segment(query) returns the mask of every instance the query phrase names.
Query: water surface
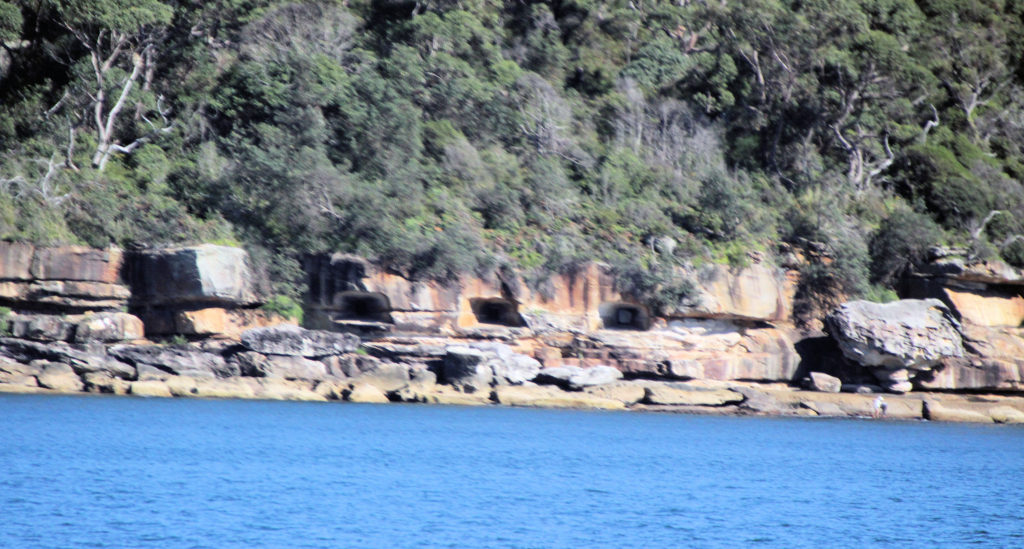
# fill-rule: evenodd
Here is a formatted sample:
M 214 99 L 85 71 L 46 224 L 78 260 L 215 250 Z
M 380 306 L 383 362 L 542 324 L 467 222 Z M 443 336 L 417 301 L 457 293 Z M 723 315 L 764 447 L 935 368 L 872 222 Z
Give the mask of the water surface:
M 769 547 L 961 546 L 1024 547 L 1024 429 L 1014 427 L 840 420 L 776 419 L 466 407 L 0 395 L 0 547 L 246 547 L 731 547 L 757 545 Z

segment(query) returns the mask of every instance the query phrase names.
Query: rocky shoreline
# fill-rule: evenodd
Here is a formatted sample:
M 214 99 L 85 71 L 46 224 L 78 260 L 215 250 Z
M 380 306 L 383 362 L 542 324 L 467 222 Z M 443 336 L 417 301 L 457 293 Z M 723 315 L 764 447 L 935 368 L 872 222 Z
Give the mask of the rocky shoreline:
M 885 394 L 886 419 L 1024 423 L 1024 274 L 999 265 L 970 265 L 942 256 L 926 271 L 907 279 L 909 298 L 888 304 L 846 301 L 814 323 L 797 328 L 793 321 L 798 272 L 759 262 L 735 270 L 715 264 L 677 273 L 695 288 L 673 308 L 649 309 L 641 298 L 620 291 L 615 274 L 597 263 L 529 285 L 513 271 L 445 283 L 411 280 L 350 255 L 312 256 L 305 266 L 309 279 L 303 329 L 264 306 L 268 300 L 262 276 L 242 249 L 209 245 L 128 253 L 115 249 L 41 248 L 0 241 L 0 393 L 105 394 L 142 396 L 521 406 L 738 415 L 825 417 L 873 417 L 878 394 Z
M 39 394 L 105 394 L 144 397 L 217 398 L 367 403 L 409 403 L 478 406 L 499 405 L 509 406 L 748 416 L 873 418 L 876 394 L 805 390 L 778 383 L 701 380 L 679 381 L 625 378 L 615 369 L 567 367 L 544 368 L 534 359 L 516 352 L 506 345 L 496 343 L 451 345 L 436 351 L 434 359 L 418 364 L 385 361 L 375 356 L 354 336 L 282 326 L 251 330 L 239 341 L 180 345 L 128 344 L 106 345 L 36 344 L 0 337 L 0 345 L 9 353 L 17 353 L 22 362 L 0 356 L 0 393 Z M 885 395 L 886 414 L 878 419 L 1024 424 L 1024 396 L 917 392 Z

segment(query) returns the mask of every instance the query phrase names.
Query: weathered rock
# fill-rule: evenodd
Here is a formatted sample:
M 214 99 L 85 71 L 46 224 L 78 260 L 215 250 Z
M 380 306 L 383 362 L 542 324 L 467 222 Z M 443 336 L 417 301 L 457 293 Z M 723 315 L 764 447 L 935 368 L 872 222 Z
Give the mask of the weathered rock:
M 60 363 L 47 363 L 43 362 L 38 366 L 42 366 L 42 372 L 37 376 L 38 384 L 43 387 L 62 392 L 79 392 L 84 389 L 84 385 L 82 381 L 70 366 Z
M 130 259 L 130 277 L 133 289 L 133 300 L 140 305 L 172 305 L 179 306 L 212 305 L 243 306 L 259 304 L 262 300 L 246 251 L 238 248 L 206 244 L 199 246 L 148 251 L 137 254 Z
M 136 366 L 137 374 L 136 380 L 141 381 L 163 381 L 174 374 L 168 371 L 146 364 L 140 363 Z
M 76 320 L 56 315 L 15 315 L 10 318 L 10 330 L 13 337 L 41 341 L 69 341 L 74 335 L 76 327 Z
M 270 327 L 250 329 L 241 334 L 242 345 L 251 350 L 259 353 L 317 358 L 353 352 L 359 347 L 360 339 L 352 334 L 335 333 L 316 330 L 308 330 L 292 325 L 280 325 Z
M 693 304 L 673 312 L 677 315 L 741 319 L 748 320 L 775 321 L 787 320 L 791 312 L 792 296 L 795 289 L 782 270 L 763 264 L 754 264 L 737 272 L 724 265 L 712 264 L 704 267 L 697 272 L 696 295 L 690 300 Z
M 313 391 L 309 382 L 294 380 L 287 380 L 280 378 L 267 378 L 265 379 L 252 380 L 258 382 L 258 390 L 256 393 L 256 398 L 271 400 L 312 401 L 327 401 L 326 397 Z
M 115 283 L 119 280 L 123 256 L 121 251 L 115 248 L 99 249 L 77 246 L 50 248 L 36 248 L 31 267 L 31 278 L 38 280 L 58 280 Z
M 1008 406 L 997 406 L 989 409 L 989 415 L 994 422 L 1005 424 L 1024 424 L 1024 411 L 1019 410 Z
M 625 406 L 631 406 L 643 400 L 646 394 L 646 389 L 645 384 L 631 381 L 619 381 L 608 384 L 586 387 L 583 392 L 597 397 L 615 400 L 622 402 Z
M 574 366 L 565 366 L 557 368 L 542 368 L 536 377 L 537 383 L 549 383 L 576 390 L 586 387 L 612 383 L 622 378 L 622 373 L 617 369 L 607 366 L 596 366 L 588 368 L 582 368 Z
M 190 377 L 172 375 L 167 377 L 164 381 L 172 395 L 176 397 L 191 397 L 196 396 L 196 378 Z
M 882 387 L 878 385 L 859 383 L 852 383 L 850 384 L 843 384 L 841 387 L 841 392 L 847 393 L 868 394 L 878 393 L 883 391 Z
M 978 411 L 956 407 L 949 407 L 942 403 L 932 400 L 926 400 L 924 403 L 924 417 L 932 421 L 955 422 L 986 423 L 991 423 L 994 421 L 992 417 L 984 413 Z
M 365 360 L 361 365 L 361 373 L 356 376 L 352 377 L 352 381 L 371 385 L 385 392 L 394 391 L 412 382 L 412 372 L 408 364 L 386 362 L 375 360 Z
M 139 381 L 131 382 L 129 392 L 132 395 L 143 397 L 154 397 L 169 398 L 173 396 L 170 389 L 166 383 L 162 381 L 150 380 L 145 381 Z
M 195 348 L 186 346 L 130 345 L 117 345 L 109 347 L 108 352 L 111 356 L 136 366 L 147 365 L 180 376 L 213 378 L 218 377 L 225 378 L 239 375 L 240 371 L 236 363 L 228 363 L 221 356 L 205 352 Z
M 883 304 L 860 301 L 847 302 L 825 318 L 829 333 L 836 339 L 845 357 L 864 366 L 896 370 L 900 369 L 929 370 L 943 358 L 962 357 L 964 353 L 962 338 L 955 320 L 944 304 L 937 300 L 904 300 Z
M 451 387 L 443 385 L 435 385 L 411 384 L 389 394 L 401 402 L 449 405 L 478 406 L 491 404 L 490 394 L 485 392 L 465 393 L 458 391 Z
M 80 343 L 99 342 L 112 342 L 142 339 L 144 335 L 144 328 L 142 322 L 139 318 L 129 314 L 120 312 L 106 312 L 87 315 L 78 322 L 74 337 L 75 341 Z
M 807 389 L 816 391 L 836 393 L 841 391 L 842 386 L 842 382 L 839 378 L 820 372 L 810 372 L 807 377 L 804 386 Z
M 197 378 L 192 380 L 194 387 L 193 394 L 198 397 L 207 398 L 214 398 L 249 399 L 256 398 L 257 394 L 258 384 L 254 380 L 242 378 L 218 379 L 211 379 Z
M 493 394 L 494 400 L 503 405 L 516 406 L 555 408 L 572 408 L 618 410 L 624 409 L 625 405 L 621 401 L 597 396 L 583 392 L 569 392 L 553 387 L 527 384 L 525 385 L 512 385 L 495 387 Z
M 390 402 L 388 398 L 383 391 L 376 387 L 367 383 L 357 383 L 352 385 L 350 389 L 346 392 L 344 396 L 347 401 L 355 403 L 386 403 Z
M 0 279 L 15 280 L 28 280 L 32 279 L 31 270 L 32 259 L 35 247 L 31 244 L 15 242 L 0 241 Z
M 36 376 L 42 373 L 42 367 L 33 365 L 19 363 L 0 356 L 0 384 L 5 384 L 23 386 L 38 386 Z
M 38 307 L 42 306 L 71 313 L 75 312 L 118 309 L 126 306 L 130 292 L 127 287 L 117 284 L 94 282 L 54 280 L 50 281 L 0 281 L 0 298 L 15 305 Z
M 150 316 L 167 315 L 174 318 L 158 318 L 156 329 L 148 330 L 152 333 L 169 333 L 193 336 L 211 336 L 237 338 L 246 330 L 283 324 L 290 324 L 294 322 L 258 309 L 227 309 L 220 307 L 209 307 L 204 309 L 176 311 L 159 311 Z
M 88 372 L 83 377 L 85 384 L 86 390 L 90 392 L 123 395 L 128 394 L 131 385 L 129 381 L 114 377 L 105 372 Z
M 726 389 L 711 389 L 678 382 L 651 382 L 645 385 L 645 403 L 661 405 L 716 406 L 739 403 L 744 399 L 743 395 L 734 391 Z
M 495 383 L 502 384 L 521 384 L 534 379 L 541 369 L 541 363 L 534 358 L 523 354 L 517 353 L 507 345 L 499 343 L 475 343 L 471 347 L 489 354 L 494 358 L 489 360 Z
M 782 404 L 790 407 L 797 406 L 820 412 L 820 415 L 842 415 L 850 417 L 871 417 L 874 411 L 874 400 L 876 395 L 841 393 L 828 393 L 812 391 L 798 391 L 784 390 L 767 392 L 771 397 Z M 885 417 L 889 419 L 921 419 L 923 415 L 923 405 L 921 400 L 910 396 L 889 395 L 885 400 L 888 408 Z
M 241 375 L 252 377 L 315 380 L 322 380 L 332 377 L 328 374 L 327 367 L 321 362 L 315 361 L 296 356 L 280 355 L 265 355 L 249 351 L 236 354 L 231 360 L 237 363 Z
M 883 389 L 889 392 L 900 394 L 906 393 L 912 391 L 913 385 L 910 379 L 910 371 L 905 368 L 888 369 L 882 368 L 873 370 L 873 373 L 878 380 Z
M 480 391 L 490 387 L 494 379 L 493 370 L 488 361 L 488 356 L 485 352 L 467 347 L 451 346 L 447 350 L 443 363 L 441 375 L 441 380 L 468 392 Z
M 89 372 L 107 372 L 114 376 L 128 379 L 135 378 L 135 369 L 131 366 L 113 359 L 105 354 L 102 349 L 92 349 L 88 346 L 72 346 L 65 343 L 43 343 L 11 338 L 0 338 L 0 354 L 5 354 L 23 362 L 29 362 L 38 359 L 68 364 L 80 375 Z

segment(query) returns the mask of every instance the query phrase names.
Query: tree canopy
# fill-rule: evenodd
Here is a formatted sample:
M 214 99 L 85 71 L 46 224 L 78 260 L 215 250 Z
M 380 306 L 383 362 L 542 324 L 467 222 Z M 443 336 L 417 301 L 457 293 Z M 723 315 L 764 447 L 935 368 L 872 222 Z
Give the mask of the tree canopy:
M 142 246 L 213 240 L 245 244 L 270 266 L 280 294 L 300 293 L 302 255 L 335 250 L 364 254 L 410 276 L 443 278 L 510 265 L 539 276 L 597 258 L 624 272 L 671 277 L 672 266 L 724 261 L 742 266 L 752 254 L 780 261 L 787 249 L 817 250 L 829 259 L 808 272 L 853 295 L 891 284 L 935 243 L 965 247 L 974 258 L 998 257 L 1024 266 L 1024 4 L 1000 0 L 752 0 L 748 1 L 570 0 L 516 2 L 424 0 L 284 2 L 276 0 L 2 0 L 0 12 L 0 239 Z

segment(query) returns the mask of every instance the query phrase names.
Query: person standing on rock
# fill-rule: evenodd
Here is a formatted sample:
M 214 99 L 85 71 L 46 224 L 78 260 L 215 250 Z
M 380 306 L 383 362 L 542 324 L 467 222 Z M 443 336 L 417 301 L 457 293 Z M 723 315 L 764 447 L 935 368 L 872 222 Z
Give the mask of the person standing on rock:
M 885 416 L 887 411 L 888 406 L 883 397 L 880 394 L 873 402 L 873 410 L 872 417 L 877 418 Z

